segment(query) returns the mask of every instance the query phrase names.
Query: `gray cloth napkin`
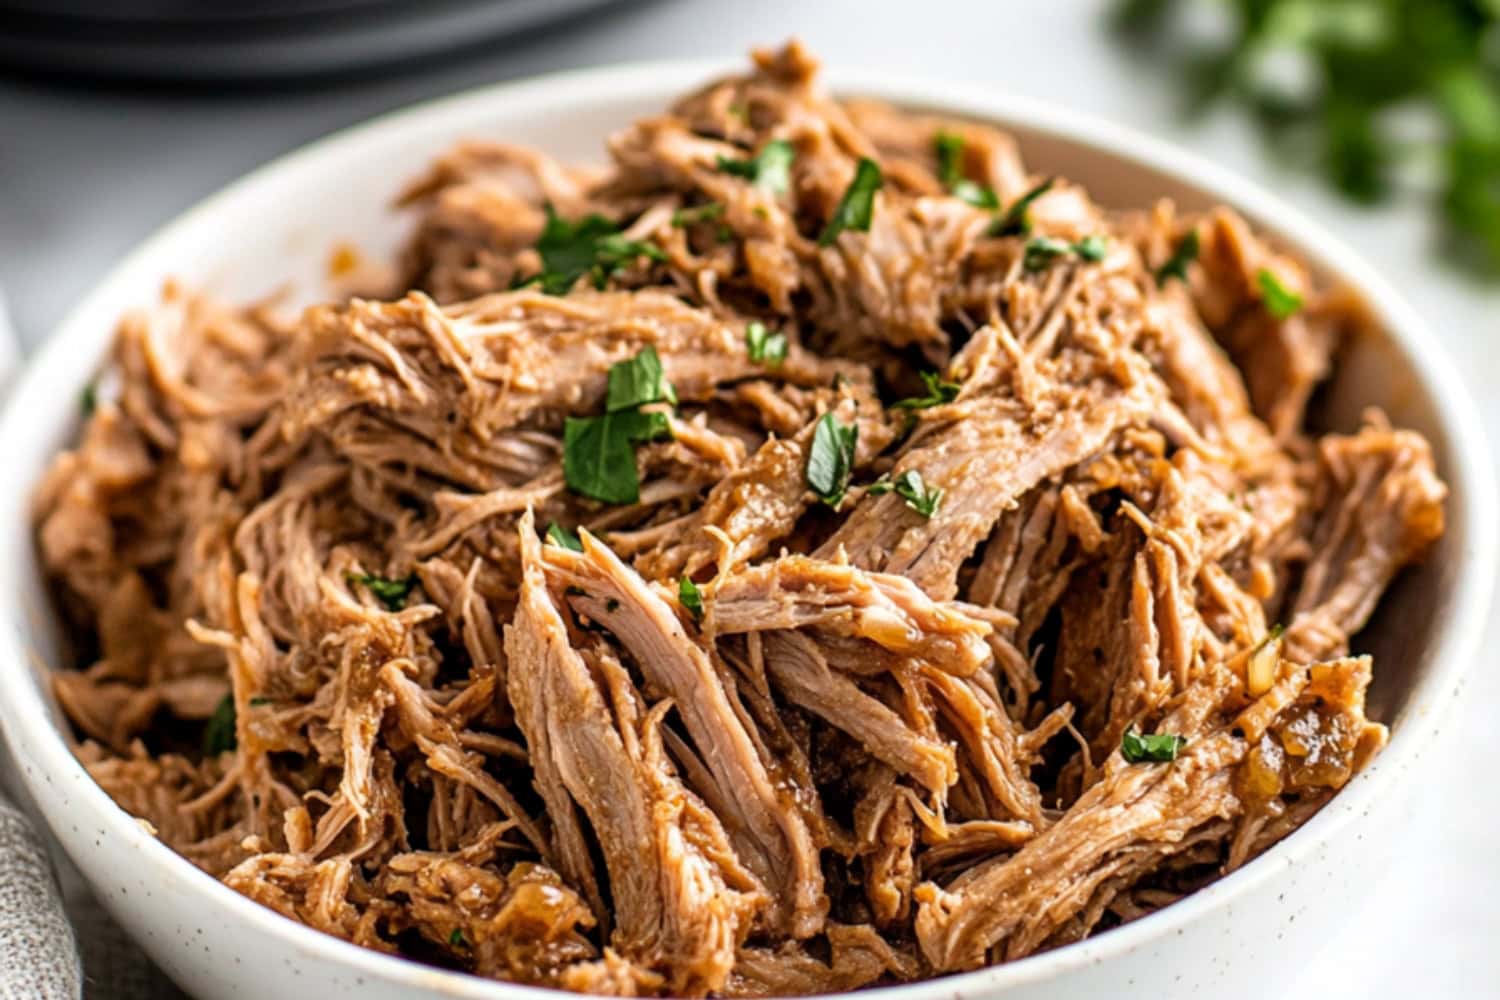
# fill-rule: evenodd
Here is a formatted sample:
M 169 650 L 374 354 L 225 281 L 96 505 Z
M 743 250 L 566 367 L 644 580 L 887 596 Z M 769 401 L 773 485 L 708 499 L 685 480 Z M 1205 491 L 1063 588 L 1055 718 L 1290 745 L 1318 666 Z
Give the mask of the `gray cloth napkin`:
M 0 801 L 0 957 L 0 997 L 4 1000 L 73 1000 L 81 995 L 81 972 L 74 934 L 64 910 L 45 844 L 25 815 L 9 803 Z
M 71 1000 L 81 994 L 80 966 L 73 932 L 66 916 L 45 843 L 27 817 L 0 792 L 0 957 L 0 999 L 38 998 Z M 19 347 L 9 324 L 4 298 L 0 295 L 0 399 L 18 362 Z M 10 771 L 9 762 L 4 761 L 4 771 Z
M 105 913 L 60 851 L 50 851 L 43 824 L 17 805 L 25 801 L 4 743 L 0 740 L 0 1000 L 76 1000 L 83 996 L 105 1000 L 168 1000 L 182 996 Z M 0 401 L 20 362 L 19 342 L 9 323 L 4 297 L 0 293 Z

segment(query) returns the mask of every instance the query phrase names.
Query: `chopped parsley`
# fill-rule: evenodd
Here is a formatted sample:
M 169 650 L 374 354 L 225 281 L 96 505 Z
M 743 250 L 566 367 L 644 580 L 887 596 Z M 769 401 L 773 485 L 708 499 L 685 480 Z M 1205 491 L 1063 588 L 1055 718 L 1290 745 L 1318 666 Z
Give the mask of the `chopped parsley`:
M 1091 262 L 1098 262 L 1103 260 L 1107 254 L 1107 240 L 1100 234 L 1091 234 L 1072 246 L 1074 253 L 1082 259 Z
M 1197 229 L 1191 229 L 1181 238 L 1170 256 L 1154 273 L 1158 287 L 1163 287 L 1169 279 L 1174 277 L 1182 281 L 1187 282 L 1187 266 L 1198 259 L 1200 252 L 1200 243 Z
M 701 621 L 704 613 L 701 593 L 698 587 L 687 575 L 680 577 L 679 588 L 679 602 L 693 617 L 695 621 Z
M 236 749 L 237 743 L 235 706 L 232 694 L 225 694 L 206 723 L 202 738 L 202 749 L 205 756 L 215 757 L 224 752 Z
M 830 412 L 824 414 L 816 426 L 806 466 L 805 474 L 808 485 L 823 503 L 836 510 L 841 504 L 846 494 L 852 472 L 857 438 L 857 425 L 844 425 Z
M 363 585 L 391 611 L 400 611 L 404 606 L 407 598 L 417 581 L 414 574 L 401 579 L 391 579 L 372 574 L 350 574 L 346 577 L 350 583 Z
M 83 417 L 91 416 L 97 407 L 97 389 L 95 384 L 91 382 L 85 386 L 80 395 L 80 407 Z
M 748 354 L 751 361 L 765 364 L 771 367 L 779 366 L 786 358 L 788 350 L 788 341 L 785 333 L 769 331 L 763 322 L 751 321 L 745 328 L 745 337 Z
M 721 172 L 748 179 L 758 188 L 773 194 L 784 194 L 790 189 L 790 169 L 795 158 L 795 150 L 790 141 L 779 139 L 768 142 L 758 154 L 748 159 L 737 160 L 722 156 L 717 158 L 717 169 Z
M 1071 253 L 1086 261 L 1096 262 L 1103 259 L 1107 251 L 1107 244 L 1103 237 L 1096 234 L 1074 243 L 1048 236 L 1034 236 L 1024 245 L 1023 266 L 1026 271 L 1033 272 L 1044 270 L 1058 257 Z
M 929 487 L 925 484 L 919 470 L 909 470 L 892 479 L 883 477 L 870 485 L 868 492 L 872 495 L 879 495 L 893 491 L 904 500 L 909 507 L 928 519 L 934 516 L 940 505 L 945 490 L 935 487 Z
M 1121 755 L 1128 763 L 1157 762 L 1169 762 L 1174 760 L 1187 741 L 1186 737 L 1174 734 L 1139 734 L 1133 726 L 1127 728 L 1122 736 L 1121 747 Z
M 1256 280 L 1260 290 L 1263 304 L 1269 314 L 1279 320 L 1287 319 L 1303 307 L 1303 298 L 1286 287 L 1272 270 L 1262 267 L 1256 274 Z
M 608 373 L 606 412 L 613 413 L 636 408 L 642 405 L 664 401 L 676 406 L 677 396 L 671 383 L 666 380 L 660 359 L 653 345 L 647 345 L 634 358 L 613 364 Z
M 671 437 L 670 423 L 666 413 L 641 411 L 643 405 L 660 402 L 677 403 L 677 393 L 665 377 L 658 353 L 649 345 L 634 357 L 610 366 L 604 415 L 584 418 L 568 417 L 565 422 L 563 464 L 566 484 L 571 491 L 604 502 L 618 504 L 635 503 L 639 498 L 639 476 L 635 459 L 635 445 Z
M 960 135 L 940 130 L 934 137 L 934 147 L 938 163 L 938 178 L 954 196 L 976 207 L 991 210 L 998 210 L 1000 206 L 998 198 L 992 189 L 967 178 L 962 173 L 962 160 L 965 141 Z
M 248 699 L 248 704 L 253 707 L 259 707 L 269 703 L 270 699 L 264 696 L 253 696 Z
M 883 176 L 877 163 L 868 157 L 860 159 L 855 174 L 818 241 L 821 246 L 831 245 L 843 231 L 868 231 L 873 217 L 875 193 L 883 186 Z
M 468 948 L 468 943 L 461 929 L 456 928 L 450 933 L 448 941 L 451 947 L 460 948 Z
M 1024 235 L 1030 233 L 1032 225 L 1029 213 L 1031 205 L 1053 187 L 1056 178 L 1047 178 L 1017 199 L 990 227 L 989 236 L 1005 236 Z
M 677 228 L 682 228 L 697 222 L 718 219 L 724 214 L 725 208 L 723 204 L 718 202 L 709 202 L 698 206 L 679 209 L 674 212 L 671 218 L 671 225 Z
M 605 607 L 607 612 L 612 613 L 620 608 L 620 601 L 613 597 L 607 598 Z
M 611 275 L 632 261 L 642 257 L 658 261 L 667 259 L 662 250 L 653 243 L 625 239 L 616 223 L 598 214 L 591 214 L 575 222 L 561 219 L 549 203 L 546 207 L 547 221 L 535 247 L 543 262 L 542 272 L 516 282 L 514 288 L 537 284 L 546 294 L 565 295 L 582 276 L 589 275 L 596 288 L 603 288 Z
M 956 383 L 945 381 L 937 371 L 922 371 L 920 375 L 926 388 L 925 396 L 902 399 L 893 404 L 893 408 L 911 410 L 924 409 L 949 403 L 956 399 L 961 387 Z
M 1071 249 L 1071 245 L 1064 240 L 1045 236 L 1037 236 L 1029 239 L 1024 247 L 1023 266 L 1027 272 L 1036 272 L 1046 269 L 1055 258 L 1067 254 Z
M 567 418 L 564 429 L 564 474 L 568 488 L 578 494 L 612 504 L 634 504 L 639 498 L 639 476 L 635 459 L 635 445 L 671 438 L 670 426 L 666 414 L 627 410 L 589 418 Z
M 548 541 L 562 548 L 579 553 L 583 552 L 583 546 L 581 540 L 575 531 L 569 529 L 552 520 L 546 530 L 546 537 Z

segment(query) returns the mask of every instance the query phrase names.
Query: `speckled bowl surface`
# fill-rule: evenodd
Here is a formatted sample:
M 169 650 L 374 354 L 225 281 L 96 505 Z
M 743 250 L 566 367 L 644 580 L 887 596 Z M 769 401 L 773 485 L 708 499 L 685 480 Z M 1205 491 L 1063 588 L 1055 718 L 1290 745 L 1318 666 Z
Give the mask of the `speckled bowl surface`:
M 169 224 L 117 267 L 60 327 L 16 387 L 0 420 L 0 553 L 0 723 L 26 785 L 56 837 L 113 914 L 177 983 L 199 998 L 358 995 L 365 1000 L 453 997 L 502 999 L 555 994 L 442 971 L 362 949 L 303 927 L 243 898 L 174 855 L 110 800 L 75 761 L 44 677 L 64 646 L 34 559 L 28 497 L 51 457 L 77 433 L 79 393 L 95 374 L 121 312 L 153 301 L 167 276 L 236 300 L 286 289 L 308 301 L 321 295 L 329 247 L 344 240 L 379 258 L 398 246 L 407 224 L 388 207 L 401 184 L 454 139 L 482 134 L 537 146 L 566 159 L 598 161 L 606 134 L 633 118 L 650 113 L 724 66 L 672 63 L 589 70 L 492 87 L 410 109 L 333 136 L 257 171 Z M 1310 823 L 1243 869 L 1163 911 L 1081 943 L 988 970 L 866 993 L 873 1000 L 991 997 L 1058 1000 L 1122 996 L 1273 996 L 1384 865 L 1399 863 L 1404 795 L 1435 752 L 1434 736 L 1474 654 L 1494 575 L 1497 515 L 1489 458 L 1472 403 L 1419 315 L 1347 247 L 1260 188 L 1158 140 L 1040 104 L 959 85 L 834 72 L 835 90 L 993 122 L 1017 135 L 1031 168 L 1070 176 L 1109 206 L 1140 206 L 1166 194 L 1189 208 L 1227 202 L 1363 294 L 1385 329 L 1354 344 L 1327 391 L 1321 419 L 1330 427 L 1352 427 L 1363 404 L 1382 405 L 1395 422 L 1429 435 L 1451 492 L 1447 534 L 1426 565 L 1399 580 L 1356 645 L 1378 658 L 1371 710 L 1393 729 L 1389 747 Z

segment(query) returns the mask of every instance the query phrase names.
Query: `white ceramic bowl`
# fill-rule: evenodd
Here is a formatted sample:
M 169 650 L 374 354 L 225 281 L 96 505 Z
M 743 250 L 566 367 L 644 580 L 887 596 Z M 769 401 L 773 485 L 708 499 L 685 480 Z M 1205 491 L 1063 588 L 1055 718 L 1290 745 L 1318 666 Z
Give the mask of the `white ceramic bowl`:
M 45 681 L 46 664 L 58 661 L 58 627 L 38 576 L 28 518 L 28 495 L 50 458 L 77 430 L 80 389 L 91 379 L 122 311 L 152 301 L 168 275 L 236 300 L 290 286 L 301 297 L 317 298 L 330 244 L 343 239 L 376 256 L 393 250 L 405 228 L 388 207 L 401 184 L 454 139 L 481 134 L 536 145 L 564 158 L 598 161 L 605 135 L 634 117 L 651 113 L 724 66 L 674 63 L 585 71 L 498 86 L 410 109 L 334 136 L 263 168 L 182 216 L 134 252 L 66 320 L 17 386 L 0 423 L 0 554 L 0 722 L 27 786 L 52 830 L 107 907 L 173 979 L 199 998 L 359 995 L 366 1000 L 427 997 L 516 998 L 542 992 L 450 973 L 357 948 L 284 919 L 205 876 L 151 837 L 98 788 L 71 755 Z M 1332 426 L 1351 426 L 1362 404 L 1381 404 L 1396 422 L 1428 434 L 1450 489 L 1447 536 L 1424 568 L 1401 579 L 1358 644 L 1378 656 L 1372 707 L 1393 729 L 1389 747 L 1305 827 L 1243 869 L 1165 910 L 1090 940 L 1012 964 L 874 993 L 904 1000 L 988 997 L 1060 1000 L 1108 996 L 1266 996 L 1302 962 L 1381 868 L 1398 860 L 1403 794 L 1432 753 L 1432 739 L 1475 648 L 1488 604 L 1497 543 L 1494 487 L 1478 418 L 1459 380 L 1417 314 L 1348 249 L 1270 194 L 1178 149 L 1105 122 L 969 87 L 834 73 L 830 80 L 839 93 L 866 95 L 993 122 L 1017 134 L 1031 168 L 1079 180 L 1107 205 L 1138 206 L 1167 194 L 1189 208 L 1227 202 L 1363 293 L 1387 332 L 1361 340 L 1336 375 L 1326 410 Z

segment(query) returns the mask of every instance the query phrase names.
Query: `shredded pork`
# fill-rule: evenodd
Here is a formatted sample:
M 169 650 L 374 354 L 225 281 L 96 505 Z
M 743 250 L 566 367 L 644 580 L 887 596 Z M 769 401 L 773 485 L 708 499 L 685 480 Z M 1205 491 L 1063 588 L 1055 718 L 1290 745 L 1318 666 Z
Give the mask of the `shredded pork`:
M 1307 415 L 1347 333 L 1365 320 L 1356 303 L 1222 209 L 1203 215 L 1102 209 L 1079 186 L 1029 173 L 1013 141 L 990 128 L 829 97 L 808 54 L 794 43 L 613 136 L 605 169 L 566 167 L 539 153 L 478 139 L 442 156 L 402 199 L 418 223 L 390 297 L 329 303 L 290 319 L 267 307 L 229 308 L 177 287 L 120 323 L 110 375 L 75 447 L 59 455 L 36 496 L 36 544 L 78 638 L 77 668 L 54 674 L 84 762 L 109 795 L 193 863 L 286 917 L 366 946 L 489 977 L 617 995 L 784 996 L 899 982 L 1021 958 L 1136 918 L 1245 863 L 1311 816 L 1382 746 L 1386 730 L 1364 713 L 1373 664 L 1354 650 L 1388 583 L 1442 534 L 1444 492 L 1427 442 L 1371 411 L 1360 426 L 1317 435 Z M 630 441 L 638 493 L 617 503 L 594 499 L 574 481 L 575 430 L 606 412 L 659 427 Z M 551 232 L 594 214 L 608 235 L 559 287 Z M 619 413 L 615 374 L 649 355 L 673 392 Z M 846 204 L 867 160 L 881 180 L 863 219 Z M 850 434 L 837 490 L 820 481 L 837 428 Z M 1269 272 L 1295 308 L 1265 300 Z

